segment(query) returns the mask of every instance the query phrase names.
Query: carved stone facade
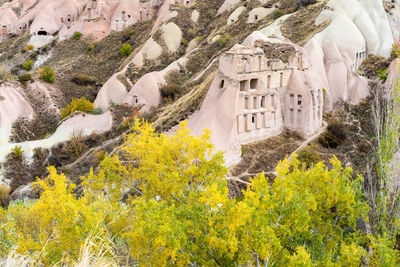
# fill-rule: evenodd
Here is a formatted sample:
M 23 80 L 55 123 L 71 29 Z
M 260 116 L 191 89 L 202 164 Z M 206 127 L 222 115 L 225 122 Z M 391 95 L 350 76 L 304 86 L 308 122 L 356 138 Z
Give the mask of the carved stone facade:
M 237 45 L 232 50 L 221 56 L 219 66 L 220 77 L 219 87 L 222 91 L 231 86 L 236 87 L 237 95 L 235 103 L 235 112 L 237 133 L 241 144 L 258 141 L 281 133 L 284 127 L 308 135 L 319 129 L 322 125 L 323 95 L 322 88 L 310 88 L 305 74 L 308 67 L 303 60 L 303 53 L 292 46 L 283 46 L 276 49 L 287 49 L 285 59 L 281 60 L 267 55 L 261 47 L 249 48 Z

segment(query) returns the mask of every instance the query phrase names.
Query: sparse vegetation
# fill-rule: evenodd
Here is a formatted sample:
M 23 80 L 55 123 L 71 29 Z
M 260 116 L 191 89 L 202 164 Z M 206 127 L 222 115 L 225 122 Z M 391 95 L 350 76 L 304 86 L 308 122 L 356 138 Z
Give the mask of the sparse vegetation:
M 71 81 L 76 84 L 79 85 L 88 85 L 96 83 L 96 79 L 93 77 L 89 75 L 83 74 L 74 74 L 72 77 Z
M 44 67 L 39 69 L 38 73 L 41 79 L 46 82 L 50 83 L 54 83 L 55 81 L 55 72 L 51 67 L 47 66 Z
M 11 152 L 13 157 L 16 158 L 21 158 L 23 154 L 24 151 L 23 151 L 22 147 L 17 145 L 17 146 L 14 147 Z
M 124 43 L 126 44 L 123 44 L 119 51 L 119 54 L 122 56 L 129 56 L 132 52 L 132 48 L 130 44 L 128 43 Z
M 22 68 L 28 71 L 31 70 L 34 64 L 33 60 L 29 60 L 25 61 L 22 65 Z
M 344 140 L 346 137 L 346 133 L 345 126 L 342 122 L 338 121 L 333 121 L 329 123 L 329 124 L 326 131 L 319 137 L 319 143 L 323 146 L 327 148 L 335 148 L 342 144 Z
M 66 106 L 68 107 L 63 108 L 61 111 L 61 118 L 63 119 L 67 117 L 77 111 L 88 113 L 92 112 L 94 109 L 94 104 L 86 99 L 86 98 L 83 97 L 78 99 L 74 98 L 71 102 L 71 103 Z
M 75 40 L 79 40 L 81 38 L 82 34 L 83 33 L 76 31 L 78 32 L 74 32 L 73 37 Z
M 307 147 L 301 150 L 298 154 L 298 160 L 307 168 L 309 168 L 321 161 L 321 158 L 316 151 L 316 150 L 312 145 L 311 147 Z
M 29 82 L 30 81 L 32 81 L 32 77 L 30 73 L 26 73 L 21 75 L 18 77 L 18 79 L 22 84 L 25 84 Z
M 24 52 L 30 51 L 34 49 L 34 46 L 32 45 L 26 45 L 23 49 Z

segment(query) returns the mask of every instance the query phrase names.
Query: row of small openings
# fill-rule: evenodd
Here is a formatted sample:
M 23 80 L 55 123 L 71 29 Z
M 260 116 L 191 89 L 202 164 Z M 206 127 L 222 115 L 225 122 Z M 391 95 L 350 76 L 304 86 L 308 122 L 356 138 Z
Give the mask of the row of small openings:
M 297 95 L 297 105 L 301 106 L 302 104 L 302 95 Z M 294 94 L 290 94 L 290 106 L 294 106 L 294 101 L 295 103 L 294 98 L 295 98 Z
M 258 88 L 258 79 L 251 79 L 250 82 L 250 89 L 255 90 L 259 89 Z M 248 84 L 249 80 L 243 80 L 241 81 L 240 82 L 240 91 L 246 91 L 247 89 Z
M 67 22 L 71 22 L 71 20 L 70 16 L 68 16 L 67 21 Z M 61 22 L 64 23 L 64 18 L 61 18 Z
M 269 95 L 265 96 L 262 96 L 260 99 L 259 104 L 260 102 L 259 108 L 257 105 L 257 96 L 252 97 L 253 99 L 253 109 L 261 108 L 265 108 L 266 106 L 266 98 L 267 96 L 271 98 L 271 105 L 272 109 L 276 109 L 276 96 L 274 95 Z M 250 98 L 249 96 L 245 96 L 245 108 L 247 109 L 251 109 L 250 104 Z
M 290 124 L 294 126 L 295 125 L 294 118 L 294 109 L 290 109 L 289 118 L 289 120 Z M 301 120 L 302 112 L 299 108 L 299 110 L 297 110 L 297 126 L 300 126 L 301 124 Z
M 257 114 L 253 113 L 254 114 L 247 114 L 247 116 L 251 115 L 251 122 L 253 126 L 257 126 L 256 125 L 257 118 Z M 262 119 L 263 117 L 261 128 L 265 128 L 266 124 L 265 126 L 265 114 L 263 111 L 261 114 Z M 276 118 L 276 114 L 273 110 L 271 113 L 273 120 L 273 124 L 275 127 Z M 256 127 L 252 127 L 254 128 Z

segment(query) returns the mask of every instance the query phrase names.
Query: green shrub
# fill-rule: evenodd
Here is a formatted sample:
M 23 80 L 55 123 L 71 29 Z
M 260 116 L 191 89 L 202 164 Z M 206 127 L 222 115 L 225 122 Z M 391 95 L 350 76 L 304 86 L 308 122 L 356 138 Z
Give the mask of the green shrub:
M 346 138 L 346 133 L 345 126 L 342 122 L 338 121 L 333 121 L 328 125 L 327 129 L 319 138 L 319 143 L 323 146 L 327 148 L 335 148 L 342 144 L 343 142 Z
M 84 74 L 74 74 L 71 80 L 74 83 L 78 85 L 87 85 L 94 84 L 96 81 L 94 77 Z
M 53 83 L 55 82 L 55 71 L 51 68 L 52 67 L 46 66 L 42 68 L 40 68 L 38 72 L 41 79 L 46 82 Z
M 321 161 L 321 157 L 316 153 L 313 147 L 307 147 L 303 149 L 298 153 L 298 159 L 306 168 L 310 168 L 311 167 L 315 164 Z
M 22 84 L 26 84 L 28 82 L 32 80 L 32 77 L 30 73 L 26 73 L 18 77 L 18 79 Z
M 283 15 L 283 12 L 280 10 L 275 10 L 273 13 L 274 19 L 277 19 Z
M 22 65 L 22 68 L 28 71 L 31 70 L 34 64 L 35 63 L 31 60 L 29 60 L 25 61 Z
M 16 158 L 21 158 L 23 154 L 24 151 L 23 151 L 22 147 L 17 145 L 17 146 L 14 147 L 11 152 L 13 157 Z
M 225 34 L 221 36 L 218 41 L 220 48 L 222 48 L 226 47 L 227 43 L 231 40 L 231 36 L 229 34 Z
M 92 42 L 89 46 L 88 45 L 87 52 L 90 52 L 94 50 L 97 44 L 95 41 L 93 44 Z
M 76 111 L 81 111 L 87 113 L 89 113 L 93 111 L 94 109 L 94 104 L 83 97 L 79 99 L 76 98 L 72 99 L 71 103 L 66 106 L 68 107 L 63 108 L 61 111 L 61 118 L 63 119 L 74 113 Z
M 81 38 L 82 34 L 81 32 L 74 32 L 73 37 L 75 40 L 79 40 Z
M 102 109 L 98 107 L 98 108 L 93 109 L 91 113 L 91 114 L 95 115 L 99 115 L 103 113 L 103 110 Z
M 377 78 L 380 80 L 384 83 L 386 82 L 388 75 L 387 68 L 383 69 L 377 70 Z
M 119 54 L 122 56 L 129 56 L 132 52 L 132 48 L 130 44 L 126 43 L 125 44 L 124 43 L 119 51 Z

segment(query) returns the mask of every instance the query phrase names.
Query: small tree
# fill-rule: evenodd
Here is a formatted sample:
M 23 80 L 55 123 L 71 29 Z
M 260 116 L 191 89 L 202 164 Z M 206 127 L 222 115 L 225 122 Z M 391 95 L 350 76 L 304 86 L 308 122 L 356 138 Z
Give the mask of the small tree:
M 125 43 L 125 45 L 124 43 L 119 51 L 119 54 L 122 56 L 129 56 L 132 52 L 132 48 L 130 44 L 129 43 Z
M 46 82 L 53 83 L 55 82 L 55 71 L 51 68 L 52 67 L 46 66 L 42 68 L 40 68 L 38 72 L 41 79 Z

